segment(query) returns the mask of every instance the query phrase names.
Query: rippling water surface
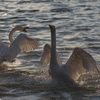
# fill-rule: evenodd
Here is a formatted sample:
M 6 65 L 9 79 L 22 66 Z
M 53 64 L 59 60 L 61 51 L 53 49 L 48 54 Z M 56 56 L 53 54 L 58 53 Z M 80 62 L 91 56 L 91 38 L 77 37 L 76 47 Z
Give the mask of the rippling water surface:
M 35 50 L 28 53 L 20 53 L 17 57 L 15 62 L 11 63 L 3 63 L 0 67 L 0 94 L 1 100 L 95 100 L 100 100 L 100 76 L 94 75 L 88 75 L 84 76 L 84 80 L 82 77 L 81 79 L 84 83 L 84 88 L 69 89 L 65 88 L 60 88 L 62 87 L 56 88 L 53 83 L 50 83 L 51 79 L 48 73 L 48 68 L 43 69 L 39 69 L 39 63 L 41 56 L 42 50 L 45 43 L 49 43 L 50 45 L 50 31 L 48 25 L 51 24 L 55 25 L 57 30 L 57 51 L 60 55 L 62 59 L 63 63 L 65 63 L 68 59 L 71 54 L 73 49 L 76 47 L 81 47 L 89 51 L 91 55 L 92 55 L 99 65 L 100 65 L 100 0 L 0 0 L 0 37 L 5 44 L 10 44 L 9 40 L 8 39 L 8 35 L 11 29 L 16 26 L 19 25 L 25 27 L 28 32 L 25 34 L 27 34 L 37 39 L 40 43 L 41 44 L 39 48 Z M 19 31 L 14 34 L 14 39 L 18 35 Z

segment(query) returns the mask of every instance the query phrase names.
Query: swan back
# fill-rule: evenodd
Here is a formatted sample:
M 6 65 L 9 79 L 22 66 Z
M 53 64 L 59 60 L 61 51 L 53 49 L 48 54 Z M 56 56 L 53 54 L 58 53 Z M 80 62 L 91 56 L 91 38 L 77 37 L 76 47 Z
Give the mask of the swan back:
M 0 64 L 4 61 L 6 60 L 6 56 L 8 53 L 9 48 L 8 45 L 4 44 L 1 40 L 0 38 Z
M 2 57 L 8 53 L 8 47 L 9 49 L 8 45 L 7 45 L 1 41 L 1 38 L 0 41 L 0 56 L 2 56 Z
M 19 26 L 15 26 L 17 27 L 13 28 L 9 34 L 9 39 L 11 43 L 13 42 L 13 38 L 12 37 L 14 32 L 17 31 L 22 31 L 26 32 L 26 31 L 23 27 Z
M 0 38 L 0 49 L 3 47 L 5 47 L 5 45 L 1 40 Z

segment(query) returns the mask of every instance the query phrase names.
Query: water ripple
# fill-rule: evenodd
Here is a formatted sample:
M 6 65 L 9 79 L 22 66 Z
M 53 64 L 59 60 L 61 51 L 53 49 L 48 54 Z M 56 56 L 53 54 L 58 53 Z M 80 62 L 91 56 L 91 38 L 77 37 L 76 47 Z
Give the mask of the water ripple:
M 0 30 L 1 40 L 5 43 L 10 44 L 9 39 L 8 41 L 8 36 L 11 29 L 16 26 L 19 25 L 26 28 L 27 32 L 28 33 L 24 33 L 27 34 L 38 40 L 41 44 L 39 48 L 35 50 L 28 53 L 23 52 L 18 55 L 15 61 L 16 62 L 5 62 L 4 64 L 0 65 L 0 92 L 1 100 L 22 100 L 24 99 L 33 100 L 33 98 L 38 99 L 50 100 L 51 99 L 61 99 L 76 100 L 95 99 L 99 100 L 99 91 L 100 87 L 99 85 L 100 83 L 99 76 L 95 77 L 90 75 L 85 77 L 85 78 L 82 83 L 86 82 L 85 87 L 91 90 L 78 89 L 75 90 L 73 89 L 68 90 L 64 88 L 62 90 L 61 87 L 56 88 L 56 86 L 54 83 L 50 83 L 51 81 L 48 71 L 48 65 L 46 69 L 41 69 L 39 68 L 39 64 L 43 48 L 43 47 L 46 43 L 50 44 L 51 37 L 50 33 L 49 24 L 52 24 L 56 26 L 56 32 L 57 51 L 61 57 L 63 63 L 66 63 L 72 52 L 75 47 L 81 47 L 89 51 L 91 55 L 92 55 L 99 65 L 100 65 L 100 54 L 99 56 L 100 43 L 100 0 L 16 0 L 18 1 L 10 0 L 1 0 L 0 3 L 0 26 L 1 24 Z M 19 32 L 15 32 L 14 37 L 15 38 Z M 94 92 L 90 91 L 94 90 Z

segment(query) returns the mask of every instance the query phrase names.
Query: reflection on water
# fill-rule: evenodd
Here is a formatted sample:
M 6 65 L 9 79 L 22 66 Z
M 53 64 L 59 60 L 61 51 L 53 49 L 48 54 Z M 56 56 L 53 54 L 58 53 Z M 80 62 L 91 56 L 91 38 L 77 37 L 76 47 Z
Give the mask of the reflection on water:
M 42 51 L 44 44 L 49 43 L 50 45 L 50 31 L 48 25 L 51 24 L 55 25 L 57 29 L 57 51 L 61 56 L 63 63 L 65 63 L 71 54 L 74 47 L 80 47 L 84 48 L 89 51 L 91 55 L 95 58 L 95 59 L 100 65 L 99 57 L 100 59 L 100 54 L 99 56 L 100 50 L 100 28 L 100 1 L 98 0 L 43 0 L 15 0 L 17 1 L 9 0 L 1 0 L 0 3 L 0 37 L 2 41 L 8 44 L 10 44 L 9 40 L 8 39 L 8 35 L 11 29 L 16 26 L 20 25 L 26 28 L 28 32 L 26 33 L 41 42 L 39 43 L 41 44 L 39 48 L 31 52 L 27 53 L 24 52 L 18 55 L 15 62 L 11 63 L 5 63 L 1 65 L 0 66 L 0 94 L 1 100 L 56 100 L 87 100 L 85 99 L 91 100 L 95 100 L 93 99 L 99 100 L 100 98 L 100 76 L 98 75 L 88 74 L 84 76 L 80 77 L 79 82 L 80 80 L 80 84 L 83 84 L 81 88 L 74 88 L 76 89 L 71 88 L 69 89 L 65 87 L 62 88 L 62 86 L 57 87 L 55 83 L 51 83 L 51 78 L 48 73 L 48 66 L 47 68 L 39 69 L 39 63 Z M 19 32 L 14 33 L 14 37 L 16 37 Z

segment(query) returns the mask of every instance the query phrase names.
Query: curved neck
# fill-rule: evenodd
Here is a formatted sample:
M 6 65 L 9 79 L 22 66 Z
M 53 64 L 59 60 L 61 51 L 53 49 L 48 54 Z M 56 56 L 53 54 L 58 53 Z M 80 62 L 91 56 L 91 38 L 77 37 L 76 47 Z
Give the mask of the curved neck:
M 53 67 L 51 66 L 55 67 L 53 66 L 57 65 L 56 50 L 56 34 L 55 30 L 51 30 L 51 55 L 50 66 Z
M 27 31 L 20 26 L 15 26 L 17 27 L 13 28 L 9 34 L 9 39 L 11 43 L 13 42 L 13 38 L 12 37 L 14 32 L 17 31 L 25 31 L 25 32 Z
M 12 44 L 13 40 L 13 37 L 12 39 L 13 34 L 16 30 L 16 28 L 13 28 L 9 34 L 9 40 Z

